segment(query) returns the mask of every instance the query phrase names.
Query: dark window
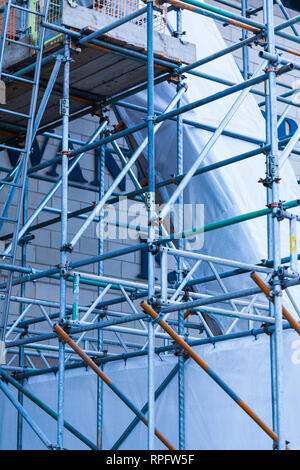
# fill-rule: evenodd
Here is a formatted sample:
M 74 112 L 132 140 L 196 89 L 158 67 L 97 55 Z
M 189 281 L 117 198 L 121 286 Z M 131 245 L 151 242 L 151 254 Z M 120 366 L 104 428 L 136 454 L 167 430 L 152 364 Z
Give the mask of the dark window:
M 282 3 L 287 7 L 295 10 L 300 11 L 300 0 L 283 0 Z

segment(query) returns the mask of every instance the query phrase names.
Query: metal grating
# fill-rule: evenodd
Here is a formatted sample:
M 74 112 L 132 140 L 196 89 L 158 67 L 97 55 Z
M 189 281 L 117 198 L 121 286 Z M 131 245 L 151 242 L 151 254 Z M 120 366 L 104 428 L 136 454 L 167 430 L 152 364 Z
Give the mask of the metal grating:
M 49 8 L 47 20 L 49 23 L 58 24 L 60 21 L 62 13 L 62 4 L 61 0 L 51 0 L 49 4 Z M 37 44 L 38 40 L 39 30 L 41 21 L 41 17 L 30 13 L 29 18 L 30 31 L 32 36 L 32 40 L 33 44 Z M 32 11 L 42 12 L 44 2 L 41 0 L 30 0 L 30 7 Z M 56 34 L 52 32 L 47 32 L 46 37 L 46 42 Z
M 9 39 L 16 39 L 16 25 L 15 10 L 13 7 L 10 12 L 10 16 L 7 31 L 7 36 L 5 36 Z M 4 14 L 0 15 L 0 33 L 2 32 L 3 16 L 3 15 Z M 5 0 L 0 0 L 0 7 L 5 7 Z
M 100 11 L 105 14 L 111 16 L 118 18 L 122 18 L 135 11 L 144 7 L 145 3 L 140 0 L 93 0 L 93 9 Z M 167 6 L 161 5 L 161 11 L 154 10 L 154 30 L 161 32 L 164 32 L 166 26 L 167 12 Z M 133 23 L 139 25 L 146 24 L 146 13 L 137 18 L 130 21 Z

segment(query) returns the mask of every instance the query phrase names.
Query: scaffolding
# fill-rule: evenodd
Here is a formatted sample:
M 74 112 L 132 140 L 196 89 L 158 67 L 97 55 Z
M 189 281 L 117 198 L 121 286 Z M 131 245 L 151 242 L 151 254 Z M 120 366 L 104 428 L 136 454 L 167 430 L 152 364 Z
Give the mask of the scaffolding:
M 282 306 L 282 291 L 300 284 L 297 261 L 296 227 L 299 217 L 292 209 L 300 205 L 300 200 L 281 202 L 279 193 L 280 169 L 291 153 L 299 154 L 296 148 L 300 135 L 300 128 L 284 139 L 278 139 L 277 104 L 278 100 L 289 108 L 298 104 L 293 98 L 299 90 L 293 89 L 283 95 L 277 95 L 276 85 L 282 75 L 300 69 L 296 59 L 299 55 L 299 35 L 295 27 L 300 17 L 290 18 L 283 4 L 276 1 L 285 17 L 281 24 L 274 26 L 274 0 L 264 0 L 258 10 L 248 9 L 248 0 L 241 0 L 241 5 L 219 0 L 220 8 L 197 0 L 138 1 L 118 2 L 95 0 L 90 8 L 116 18 L 101 30 L 75 30 L 61 25 L 59 11 L 63 4 L 48 1 L 23 3 L 7 0 L 2 2 L 0 60 L 0 80 L 7 89 L 11 83 L 21 82 L 32 90 L 29 113 L 9 109 L 9 99 L 0 114 L 26 121 L 26 126 L 14 125 L 13 119 L 1 120 L 1 149 L 20 153 L 20 157 L 12 170 L 1 167 L 6 176 L 0 180 L 0 190 L 7 190 L 7 197 L 0 216 L 0 227 L 14 227 L 0 236 L 2 244 L 0 268 L 8 275 L 0 285 L 1 304 L 0 321 L 1 390 L 18 410 L 17 447 L 22 448 L 23 420 L 28 423 L 48 449 L 63 449 L 65 428 L 92 449 L 102 449 L 103 384 L 107 385 L 136 415 L 136 423 L 142 421 L 148 428 L 146 448 L 155 449 L 155 435 L 170 449 L 185 449 L 185 394 L 184 371 L 187 358 L 194 360 L 270 437 L 270 448 L 287 449 L 283 411 L 283 329 L 292 328 L 300 334 L 299 322 Z M 206 320 L 209 314 L 226 316 L 249 325 L 238 336 L 270 334 L 273 423 L 266 424 L 201 358 L 193 349 L 199 344 L 230 340 L 238 335 L 229 331 L 224 334 L 214 333 Z M 182 223 L 183 192 L 193 177 L 262 153 L 266 155 L 266 177 L 262 182 L 266 190 L 266 208 L 184 231 Z M 98 98 L 75 93 L 70 87 L 71 61 L 84 52 L 86 45 L 108 49 L 145 65 L 148 79 L 122 93 Z M 187 11 L 206 16 L 222 24 L 233 25 L 241 30 L 241 40 L 219 52 L 185 66 L 167 57 L 156 57 L 153 43 L 154 31 L 167 31 L 180 42 L 183 36 L 182 17 Z M 185 250 L 184 240 L 198 233 L 204 233 L 260 217 L 268 219 L 266 261 L 255 264 L 211 256 Z M 226 125 L 242 101 L 259 84 L 265 84 L 266 142 L 258 143 L 256 150 L 206 166 L 201 166 L 202 160 L 225 130 Z M 147 209 L 147 221 L 144 241 L 113 251 L 104 252 L 103 230 L 104 208 L 119 201 L 117 189 L 124 177 L 130 178 L 136 188 L 124 195 L 129 199 L 142 201 Z M 64 378 L 66 369 L 89 366 L 97 375 L 97 435 L 93 443 L 64 419 Z M 183 173 L 184 148 L 183 143 L 184 114 L 190 110 L 239 92 L 236 101 L 218 128 L 212 130 L 209 141 L 188 171 Z M 244 81 L 238 84 L 205 74 L 206 79 L 223 83 L 227 88 L 212 96 L 184 105 L 181 100 L 186 91 L 185 75 L 203 76 L 196 68 L 238 50 L 242 51 Z M 148 365 L 148 404 L 141 410 L 104 374 L 102 366 L 110 361 L 129 359 L 147 355 Z M 68 176 L 89 151 L 100 148 L 98 165 L 99 177 L 99 201 L 72 212 L 68 206 L 68 188 L 73 185 Z M 40 271 L 28 265 L 26 251 L 35 231 L 55 223 L 60 223 L 59 264 Z M 173 119 L 177 124 L 177 174 L 164 181 L 155 182 L 155 134 L 165 121 Z M 179 443 L 170 443 L 155 426 L 155 400 L 176 374 L 178 378 Z M 104 275 L 104 261 L 143 251 L 147 253 L 147 281 L 136 281 Z M 143 53 L 101 41 L 101 36 L 128 22 L 147 27 L 147 48 Z M 53 187 L 31 215 L 27 212 L 28 178 L 39 178 L 39 170 L 61 163 L 61 177 L 55 180 L 48 178 Z M 58 408 L 54 411 L 26 389 L 25 378 L 53 372 L 58 374 Z M 126 128 L 119 115 L 118 106 L 126 106 L 123 99 L 147 90 L 146 120 L 131 128 Z M 28 168 L 35 135 L 48 135 L 62 142 L 60 156 Z M 87 142 L 80 142 L 80 147 L 72 150 L 69 126 L 71 120 L 89 113 L 99 116 L 99 126 Z M 50 442 L 40 424 L 35 422 L 23 407 L 25 395 L 57 421 L 57 442 Z M 98 253 L 86 259 L 72 260 L 74 249 L 88 228 L 96 222 L 100 224 Z M 41 279 L 58 280 L 60 287 L 59 299 L 45 300 L 26 296 L 26 285 Z M 178 355 L 178 364 L 156 391 L 154 384 L 154 358 L 157 353 Z M 9 43 L 30 49 L 34 61 L 20 70 L 4 67 L 5 53 Z M 60 93 L 60 117 L 56 124 L 62 127 L 61 136 L 43 128 L 41 122 L 53 92 Z M 164 81 L 175 83 L 177 92 L 163 114 L 155 113 L 155 85 Z M 123 166 L 108 188 L 104 178 L 105 148 L 110 143 Z M 245 273 L 252 273 L 253 288 L 227 291 L 222 279 L 236 278 Z M 286 219 L 290 221 L 290 257 L 282 258 L 280 247 L 281 222 Z M 179 205 L 180 223 L 178 233 L 167 233 L 164 223 L 175 201 Z M 54 218 L 37 222 L 38 217 L 47 211 L 47 203 L 58 190 L 61 195 L 61 207 Z M 156 190 L 174 183 L 176 188 L 160 212 L 155 209 Z M 254 44 L 260 49 L 261 66 L 252 77 L 249 71 L 249 46 Z M 220 294 L 202 297 L 193 287 L 214 281 L 219 282 Z M 91 306 L 80 305 L 80 290 L 87 284 L 96 288 L 94 301 Z M 119 354 L 111 353 L 103 334 L 109 327 L 117 334 Z M 205 278 L 193 278 L 193 271 L 199 262 L 210 263 L 214 274 Z M 137 146 L 131 136 L 144 128 L 148 133 L 141 145 Z M 68 225 L 74 217 L 80 221 L 79 229 L 70 240 Z M 113 110 L 119 123 L 108 131 L 108 109 Z M 79 112 L 69 113 L 72 100 L 83 102 L 85 106 Z M 170 258 L 177 263 L 175 281 L 171 283 L 169 274 Z M 43 69 L 53 63 L 47 85 L 41 80 Z M 10 320 L 11 304 L 19 305 L 20 313 L 16 320 Z M 143 341 L 138 344 L 122 338 L 122 330 Z M 38 306 L 42 314 L 28 319 L 28 313 L 32 305 Z M 147 148 L 146 170 L 142 178 L 140 158 Z M 159 282 L 155 276 L 155 256 L 161 255 Z M 67 304 L 66 285 L 73 287 L 73 305 Z M 9 218 L 8 211 L 15 195 L 17 199 L 15 216 Z M 177 30 L 168 23 L 169 12 L 176 12 Z M 96 265 L 97 274 L 86 273 L 81 269 L 89 265 Z M 255 300 L 258 293 L 265 293 L 266 302 L 263 306 Z M 119 145 L 120 139 L 125 139 L 128 147 L 126 156 Z M 263 10 L 265 22 L 256 21 L 255 14 Z M 228 266 L 228 271 L 218 273 L 214 265 Z M 130 305 L 131 314 L 121 312 L 123 303 Z M 199 330 L 204 334 L 200 339 L 187 334 Z M 45 324 L 45 332 L 31 329 L 38 324 Z M 18 390 L 18 400 L 11 392 L 7 383 Z M 295 46 L 287 47 L 278 43 L 282 38 Z M 32 40 L 22 42 L 29 27 Z M 60 44 L 60 50 L 51 53 L 53 42 Z M 119 294 L 112 299 L 106 297 L 112 289 Z M 63 70 L 63 79 L 57 88 L 56 79 Z M 265 323 L 263 327 L 253 329 L 253 322 Z M 40 359 L 40 368 L 33 366 L 36 358 Z M 187 270 L 186 259 L 195 266 Z M 121 311 L 112 311 L 115 305 L 121 305 Z M 18 145 L 10 143 L 12 136 L 17 139 Z M 285 58 L 287 53 L 294 57 L 295 61 Z M 231 301 L 228 307 L 222 307 L 224 301 Z M 194 314 L 199 322 L 189 320 Z M 127 437 L 124 432 L 118 444 Z M 267 275 L 267 284 L 260 278 Z M 128 103 L 130 109 L 140 109 Z M 89 332 L 96 332 L 96 336 L 88 336 Z M 18 249 L 22 260 L 17 260 Z M 257 310 L 251 314 L 253 304 Z

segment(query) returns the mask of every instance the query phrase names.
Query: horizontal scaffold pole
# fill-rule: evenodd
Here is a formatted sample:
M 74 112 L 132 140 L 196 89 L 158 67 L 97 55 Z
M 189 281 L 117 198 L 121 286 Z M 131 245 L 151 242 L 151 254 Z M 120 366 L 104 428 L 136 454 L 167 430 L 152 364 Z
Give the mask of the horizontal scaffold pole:
M 133 321 L 140 320 L 145 318 L 145 313 L 139 314 L 131 314 L 125 315 L 116 319 L 112 319 L 95 323 L 87 324 L 73 328 L 69 331 L 73 334 L 76 334 L 81 332 L 88 331 L 96 329 L 103 329 L 111 326 L 118 325 L 131 322 Z M 7 347 L 11 347 L 29 344 L 42 341 L 48 340 L 56 337 L 56 333 L 52 332 L 45 334 L 39 335 L 35 337 L 27 337 L 7 342 L 6 345 Z
M 200 227 L 182 232 L 177 233 L 164 238 L 160 238 L 156 241 L 159 245 L 175 239 L 193 237 L 198 233 L 207 232 L 253 219 L 268 215 L 272 212 L 272 209 L 266 208 L 260 210 L 251 212 L 213 223 Z M 122 255 L 128 253 L 148 248 L 147 243 L 142 243 L 128 247 L 112 252 L 68 264 L 70 269 L 76 269 L 83 266 Z M 45 277 L 52 276 L 59 273 L 59 268 L 55 267 L 48 270 L 42 271 L 27 275 L 13 281 L 13 285 L 18 285 L 30 281 Z M 284 209 L 289 209 L 300 205 L 300 200 L 298 199 L 283 204 Z M 1 283 L 0 288 L 3 287 Z
M 257 26 L 253 26 L 249 24 L 247 18 L 234 15 L 235 17 L 240 18 L 238 21 L 234 19 L 227 19 L 223 13 L 208 11 L 197 6 L 195 6 L 196 1 L 193 5 L 188 5 L 182 1 L 172 0 L 167 0 L 167 3 L 169 3 L 175 7 L 185 9 L 213 19 L 219 21 L 228 25 L 236 26 L 256 33 L 263 32 L 263 24 L 261 28 Z M 259 25 L 251 20 L 249 21 L 254 24 Z M 223 11 L 216 8 L 214 9 L 219 11 Z
M 210 275 L 201 278 L 195 279 L 192 280 L 187 282 L 186 287 L 190 286 L 215 281 L 216 277 L 214 275 Z M 243 274 L 248 272 L 250 271 L 243 269 L 239 268 L 230 271 L 226 271 L 221 273 L 219 273 L 220 278 L 226 278 L 235 276 Z M 263 260 L 263 262 L 258 264 L 258 265 L 272 267 L 273 265 L 273 261 L 269 260 L 267 261 Z M 290 261 L 290 257 L 285 257 L 281 259 L 281 264 L 285 264 L 289 262 Z M 300 255 L 298 254 L 296 259 L 300 260 Z M 177 287 L 176 284 L 175 287 Z
M 180 3 L 194 7 L 193 11 L 198 12 L 205 15 L 205 10 L 213 15 L 220 15 L 224 17 L 229 19 L 229 24 L 241 27 L 245 29 L 249 26 L 257 30 L 265 31 L 265 24 L 254 21 L 244 16 L 240 16 L 235 14 L 202 2 L 195 0 L 181 0 Z M 294 24 L 300 21 L 300 16 L 297 17 L 276 26 L 275 26 L 274 30 L 275 34 L 290 40 L 297 43 L 300 43 L 300 38 L 296 36 L 283 32 L 281 30 L 288 27 L 292 24 Z M 173 3 L 173 0 L 168 0 L 167 3 Z M 209 16 L 209 13 L 206 15 Z
M 267 424 L 266 425 L 243 400 L 235 394 L 235 392 L 214 372 L 186 342 L 162 319 L 159 319 L 159 315 L 145 302 L 142 302 L 141 305 L 144 311 L 150 315 L 152 319 L 158 322 L 158 323 L 183 350 L 206 372 L 225 392 L 228 395 L 243 409 L 250 418 L 256 422 L 261 429 L 276 443 L 278 443 L 278 437 Z
M 112 383 L 110 379 L 84 351 L 80 348 L 60 326 L 56 324 L 54 327 L 54 331 L 76 352 L 84 361 L 103 381 L 136 415 L 147 427 L 148 425 L 148 420 L 140 410 Z M 171 450 L 175 450 L 174 446 L 155 428 L 155 434 L 167 448 Z
M 265 335 L 266 333 L 271 334 L 274 332 L 275 326 L 268 326 L 270 325 L 260 328 L 233 333 L 196 340 L 187 341 L 191 347 L 194 347 L 213 343 L 213 344 L 234 339 L 245 338 L 251 336 Z M 112 362 L 128 360 L 136 357 L 147 356 L 147 349 L 136 351 L 112 356 L 112 355 L 99 358 L 95 358 L 95 363 L 99 365 Z M 16 377 L 18 380 L 27 379 L 30 377 L 48 374 L 57 372 L 57 366 L 56 366 L 45 369 L 32 371 L 20 372 L 16 373 Z M 177 347 L 173 344 L 166 346 L 156 347 L 154 352 L 158 355 L 162 353 L 174 351 Z M 86 367 L 84 360 L 82 363 L 70 364 L 65 365 L 66 370 L 71 370 Z M 283 323 L 283 329 L 286 330 L 292 329 L 288 323 Z
M 207 232 L 222 228 L 227 226 L 232 225 L 271 214 L 273 209 L 269 208 L 266 208 L 260 210 L 249 212 L 244 214 L 208 224 L 204 226 L 181 232 L 176 233 L 167 237 L 158 239 L 156 243 L 160 244 L 176 239 L 192 237 L 199 233 Z M 296 199 L 283 204 L 283 206 L 286 210 L 300 205 L 300 199 Z

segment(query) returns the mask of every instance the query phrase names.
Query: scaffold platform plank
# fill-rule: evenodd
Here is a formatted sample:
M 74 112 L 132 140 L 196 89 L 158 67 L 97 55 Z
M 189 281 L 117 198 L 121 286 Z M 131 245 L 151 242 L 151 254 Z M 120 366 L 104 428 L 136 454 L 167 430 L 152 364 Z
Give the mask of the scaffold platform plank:
M 146 54 L 147 42 L 146 25 L 129 22 L 114 29 L 101 37 L 101 45 L 88 43 L 79 48 L 73 41 L 70 81 L 70 114 L 78 113 L 88 107 L 95 107 L 104 99 L 118 94 L 147 81 L 147 62 L 130 56 L 130 51 Z M 91 9 L 79 6 L 72 8 L 64 1 L 62 16 L 62 26 L 75 31 L 85 30 L 85 35 L 98 30 L 114 22 L 116 18 Z M 156 31 L 154 35 L 154 50 L 156 58 L 176 64 L 185 64 L 192 63 L 196 58 L 196 48 L 194 44 L 183 42 L 178 39 Z M 29 113 L 31 90 L 31 84 L 13 80 L 8 82 L 6 88 L 7 103 L 5 107 L 10 110 L 25 114 Z M 35 62 L 35 51 L 13 43 L 8 45 L 4 67 L 13 73 Z M 51 128 L 60 120 L 59 105 L 63 83 L 63 68 L 61 68 L 41 122 L 42 128 Z M 44 56 L 52 54 L 54 59 L 42 67 L 39 97 L 39 103 L 47 85 L 54 64 L 55 56 L 62 49 L 63 34 L 53 34 L 53 40 L 47 44 Z M 8 137 L 20 134 L 22 128 L 26 126 L 23 117 L 0 112 L 0 138 L 2 142 Z M 155 64 L 154 70 L 155 78 L 172 70 L 160 64 Z M 32 79 L 33 70 L 24 77 Z M 112 50 L 110 46 L 117 46 L 117 50 Z

